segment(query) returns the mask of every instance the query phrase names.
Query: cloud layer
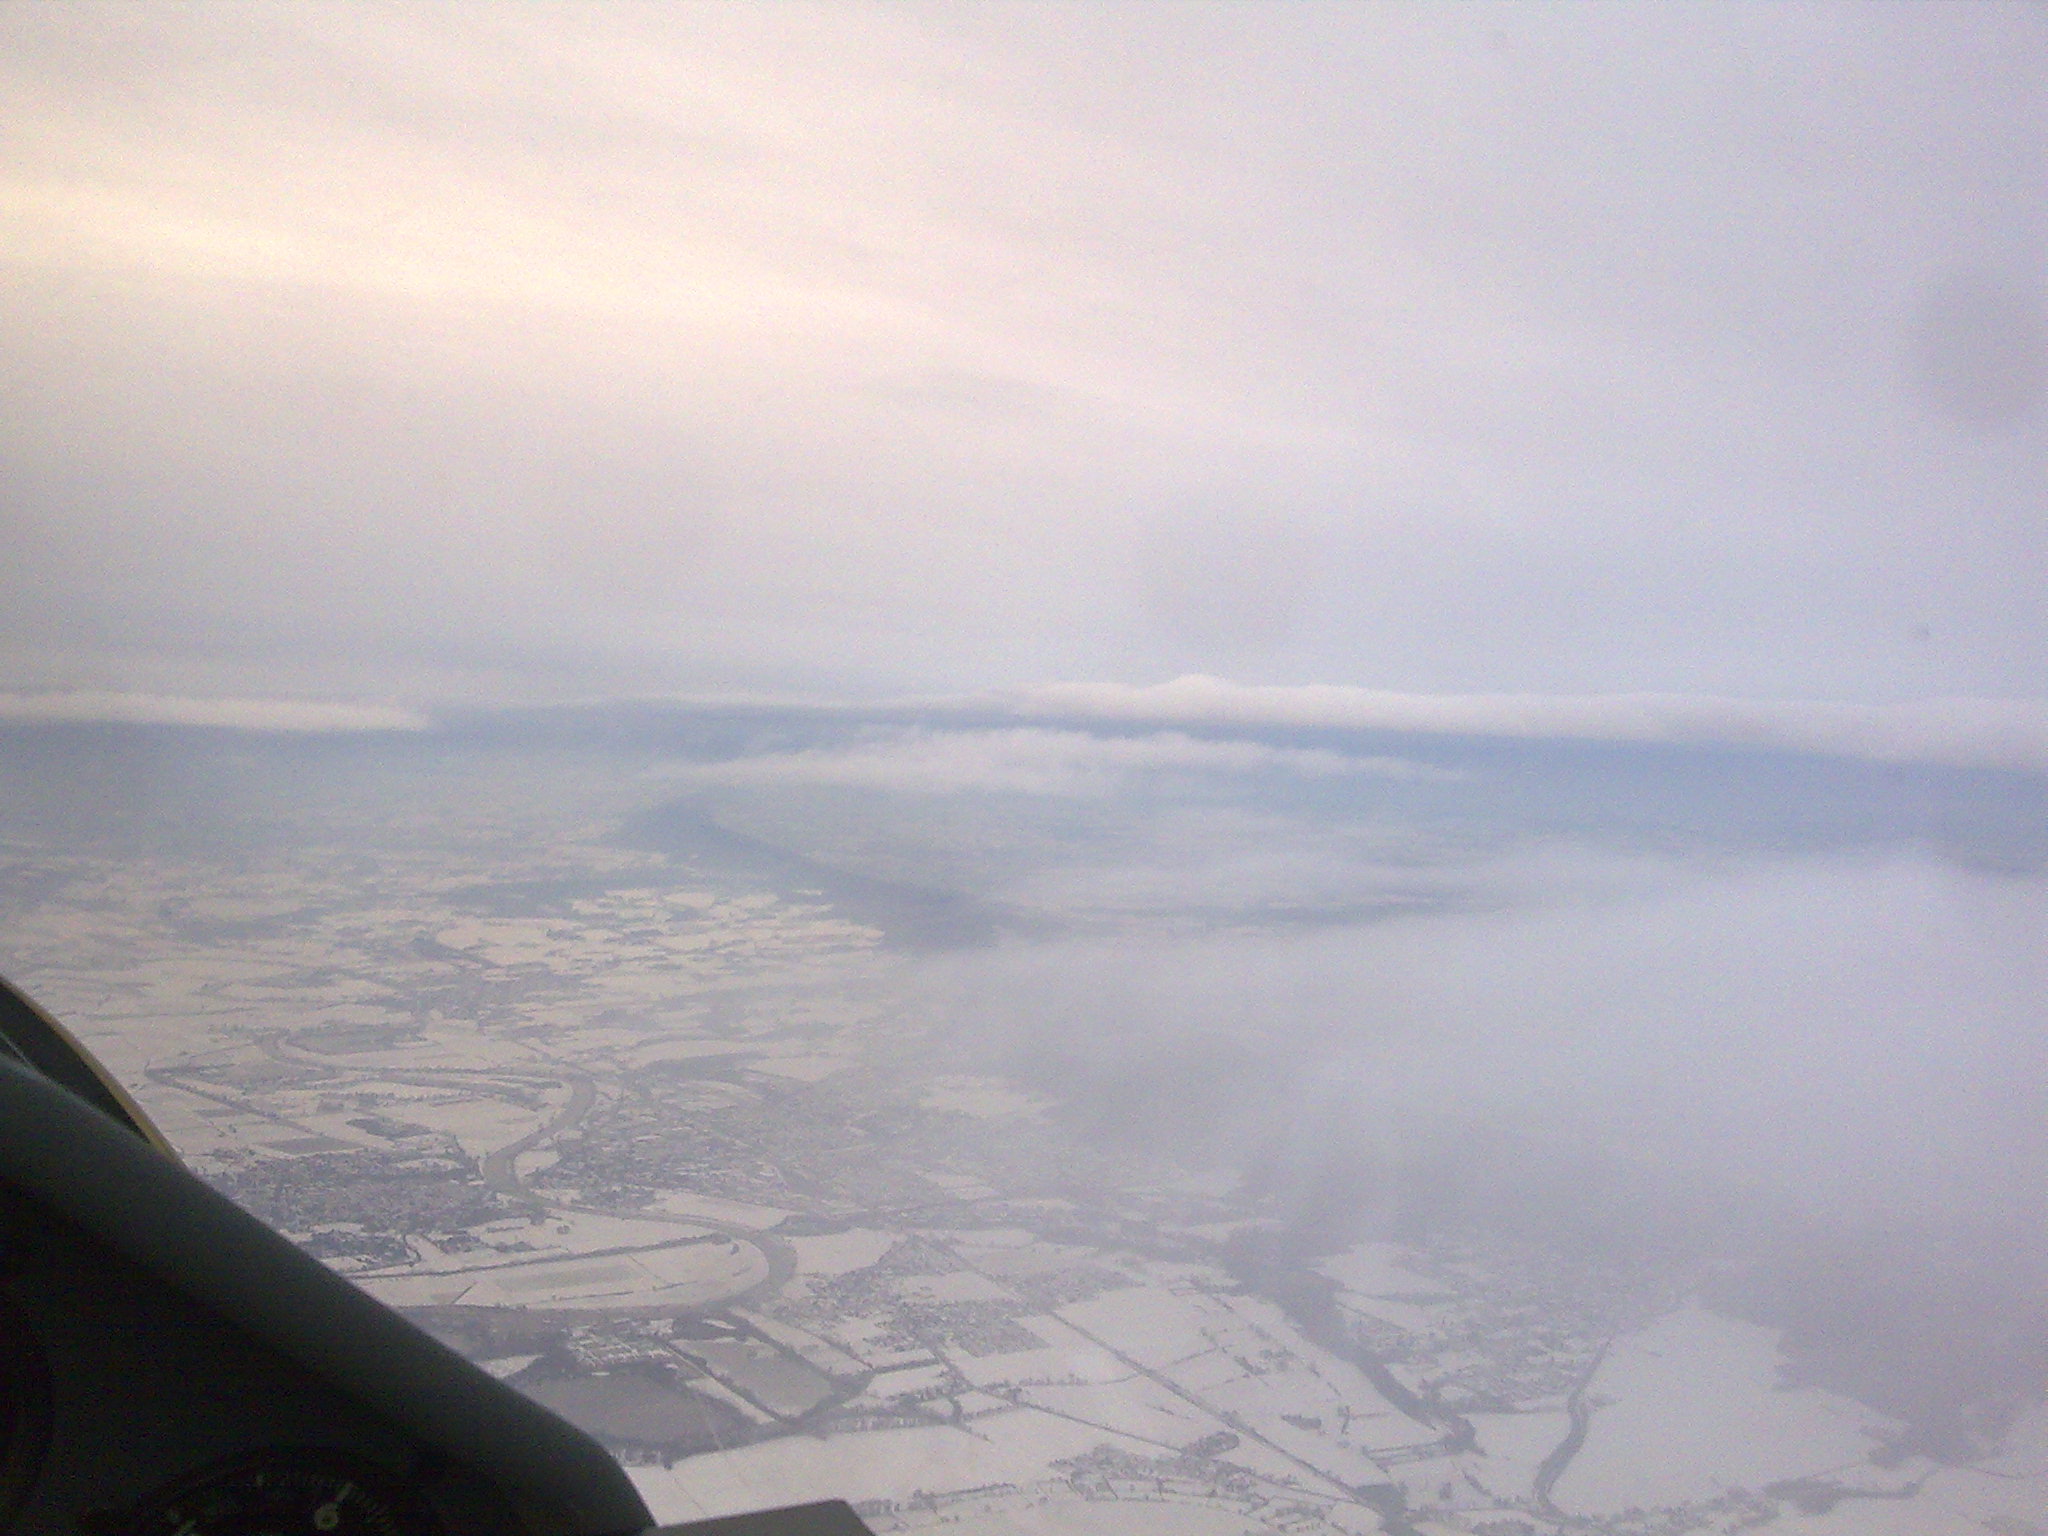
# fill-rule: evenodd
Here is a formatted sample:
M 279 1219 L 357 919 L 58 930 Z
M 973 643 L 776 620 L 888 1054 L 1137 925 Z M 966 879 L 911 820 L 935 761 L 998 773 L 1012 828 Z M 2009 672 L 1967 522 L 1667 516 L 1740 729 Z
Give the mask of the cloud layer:
M 1617 865 L 1582 852 L 1553 848 L 1539 868 L 1514 861 L 1498 870 L 1512 901 L 1296 936 L 1203 935 L 1197 942 L 1134 939 L 1021 946 L 927 966 L 928 983 L 949 1014 L 1022 1073 L 1044 1073 L 1137 1134 L 1176 1135 L 1229 1161 L 1281 1145 L 1302 1165 L 1368 1148 L 1390 1158 L 1502 1124 L 1605 1146 L 1640 1165 L 1757 1185 L 1823 1214 L 1864 1219 L 2037 1210 L 2048 1158 L 2038 1107 L 2048 1085 L 2039 1000 L 2048 994 L 2048 900 L 2039 879 L 1988 878 L 1921 862 L 1849 860 Z
M 1407 779 L 1456 779 L 1456 773 L 1391 757 L 1361 757 L 1328 750 L 1280 748 L 1253 742 L 1200 740 L 1175 732 L 1115 737 L 1031 728 L 963 731 L 917 731 L 847 746 L 759 754 L 717 763 L 680 765 L 661 770 L 661 776 L 693 783 L 762 786 L 780 784 L 828 785 L 907 793 L 1009 792 L 1048 795 L 1088 795 L 1109 793 L 1135 776 L 1160 773 L 1233 774 L 1277 772 L 1314 777 L 1360 775 Z
M 1885 706 L 1655 694 L 1564 696 L 1529 694 L 1426 695 L 1336 686 L 1255 686 L 1204 676 L 1186 676 L 1159 685 L 1069 684 L 1039 686 L 1015 696 L 1023 713 L 1164 725 L 1271 726 L 1773 749 L 1958 766 L 2048 771 L 2048 704 L 2007 700 L 1943 699 Z
M 77 4 L 1 8 L 0 448 L 9 554 L 0 578 L 0 687 L 200 694 L 206 668 L 233 670 L 236 694 L 326 694 L 560 697 L 669 687 L 887 692 L 1208 673 L 1419 694 L 1904 699 L 2047 697 L 2048 439 L 2048 25 L 2038 7 L 1673 7 L 1629 18 L 1599 7 L 808 5 Z
M 394 705 L 271 699 L 201 698 L 95 692 L 32 694 L 0 693 L 0 721 L 45 722 L 97 722 L 207 727 L 268 732 L 305 733 L 424 731 L 430 721 L 417 711 Z

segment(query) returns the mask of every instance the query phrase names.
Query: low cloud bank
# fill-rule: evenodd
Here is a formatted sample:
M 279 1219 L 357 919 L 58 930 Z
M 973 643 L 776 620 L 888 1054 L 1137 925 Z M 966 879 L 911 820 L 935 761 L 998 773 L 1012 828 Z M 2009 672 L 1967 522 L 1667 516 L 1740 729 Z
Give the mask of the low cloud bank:
M 243 698 L 201 698 L 112 692 L 0 693 L 0 720 L 39 722 L 92 722 L 192 726 L 267 732 L 310 733 L 422 731 L 431 723 L 417 712 L 396 705 Z
M 944 731 L 922 730 L 840 746 L 761 754 L 717 763 L 681 765 L 660 770 L 661 777 L 703 784 L 769 785 L 774 784 L 832 785 L 885 791 L 936 794 L 982 791 L 1053 795 L 1108 794 L 1134 775 L 1165 772 L 1222 773 L 1286 772 L 1311 777 L 1354 775 L 1441 780 L 1463 777 L 1450 771 L 1383 756 L 1360 757 L 1323 749 L 1280 748 L 1254 742 L 1201 740 L 1173 731 L 1137 737 L 1104 737 L 1076 731 L 1024 728 Z
M 1379 1148 L 1389 1164 L 1493 1126 L 1611 1151 L 1644 1168 L 1765 1190 L 1813 1210 L 1875 1219 L 1973 1210 L 1995 1220 L 2040 1207 L 2048 1147 L 2038 1108 L 2048 1092 L 2043 1001 L 2048 995 L 2048 891 L 2039 879 L 1979 876 L 1923 861 L 1830 860 L 1572 873 L 1562 866 L 1547 893 L 1529 891 L 1530 870 L 1511 871 L 1510 905 L 1300 935 L 1022 945 L 934 964 L 926 976 L 971 1042 L 1098 1116 L 1109 1133 L 1191 1141 L 1226 1161 L 1275 1156 L 1308 1167 L 1344 1140 Z
M 1887 705 L 1741 699 L 1652 693 L 1576 696 L 1520 694 L 1427 695 L 1331 685 L 1248 685 L 1192 674 L 1154 686 L 1095 683 L 1047 684 L 1015 695 L 1014 706 L 1027 715 L 1171 725 L 1281 726 L 1777 749 L 1949 766 L 2048 771 L 2048 705 L 2036 701 L 1956 698 Z
M 1960 1462 L 1982 1456 L 2048 1382 L 2048 1121 L 2048 885 L 2039 877 L 1989 876 L 1920 859 L 1618 860 L 1553 846 L 1538 859 L 1511 856 L 1491 885 L 1500 904 L 1289 935 L 1217 933 L 1022 944 L 927 964 L 935 1004 L 960 1024 L 961 1053 L 1042 1092 L 1115 1158 L 1137 1164 L 1161 1149 L 1235 1176 L 1265 1200 L 1276 1251 L 1314 1255 L 1369 1236 L 1483 1235 L 1625 1270 L 1644 1263 L 1704 1281 L 1711 1304 L 1784 1332 L 1789 1380 L 1848 1393 L 1904 1424 L 1896 1446 Z

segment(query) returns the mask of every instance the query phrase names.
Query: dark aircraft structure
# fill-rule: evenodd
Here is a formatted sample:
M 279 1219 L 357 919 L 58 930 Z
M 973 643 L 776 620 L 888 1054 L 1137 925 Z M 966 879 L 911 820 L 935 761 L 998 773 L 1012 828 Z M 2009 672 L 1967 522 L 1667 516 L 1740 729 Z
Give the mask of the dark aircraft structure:
M 462 1358 L 295 1247 L 185 1169 L 136 1104 L 70 1035 L 20 993 L 0 980 L 0 1534 L 55 1536 L 628 1536 L 655 1528 L 650 1513 L 620 1466 L 594 1440 Z M 866 1528 L 846 1503 L 827 1502 L 662 1528 L 664 1536 L 865 1536 Z

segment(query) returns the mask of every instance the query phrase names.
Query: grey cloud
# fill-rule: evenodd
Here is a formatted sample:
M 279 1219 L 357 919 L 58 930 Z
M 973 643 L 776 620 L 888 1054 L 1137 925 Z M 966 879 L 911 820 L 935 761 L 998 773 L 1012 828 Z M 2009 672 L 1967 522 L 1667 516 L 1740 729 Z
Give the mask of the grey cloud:
M 0 20 L 0 74 L 14 109 L 0 167 L 0 384 L 11 553 L 0 652 L 19 685 L 156 689 L 144 665 L 266 658 L 283 693 L 338 655 L 390 676 L 471 673 L 558 695 L 592 686 L 954 688 L 1218 669 L 1427 692 L 1649 692 L 1873 699 L 2041 696 L 2048 646 L 2032 576 L 2048 558 L 2037 493 L 2048 472 L 2020 317 L 2041 308 L 2044 27 L 2025 9 L 1675 8 L 1622 23 L 1598 8 L 1118 7 L 105 6 L 11 7 Z M 1960 269 L 1992 300 L 1922 302 Z
M 1314 777 L 1360 775 L 1445 781 L 1462 777 L 1450 770 L 1383 756 L 1359 756 L 1327 750 L 1276 747 L 1253 742 L 1200 740 L 1170 731 L 1134 737 L 1104 737 L 1079 732 L 1028 728 L 966 731 L 920 731 L 848 746 L 760 754 L 718 763 L 678 765 L 653 771 L 656 776 L 690 783 L 754 785 L 787 784 L 839 785 L 902 793 L 1013 792 L 1054 795 L 1107 794 L 1135 775 L 1163 772 L 1238 774 L 1275 771 Z
M 1244 685 L 1213 677 L 1189 676 L 1147 687 L 1106 684 L 1047 684 L 1013 696 L 1022 712 L 1153 723 L 1286 726 L 1769 748 L 1970 767 L 2048 769 L 2048 707 L 2021 701 L 1953 699 L 1887 706 L 1649 694 L 1624 694 L 1576 697 L 1531 694 L 1427 695 L 1325 685 Z
M 1922 297 L 1911 338 L 1916 379 L 1936 408 L 1975 427 L 2009 428 L 2034 412 L 2048 390 L 2048 322 L 2035 295 L 1994 275 L 1963 269 L 1940 274 Z
M 927 984 L 972 1036 L 1025 1074 L 1048 1073 L 1140 1135 L 1172 1135 L 1227 1162 L 1296 1142 L 1297 1161 L 1366 1151 L 1391 1161 L 1494 1125 L 1608 1148 L 1637 1166 L 1757 1187 L 1831 1218 L 1901 1220 L 1947 1211 L 2004 1219 L 2028 1206 L 2048 1164 L 2037 1107 L 2048 1086 L 2039 1000 L 2048 994 L 2048 896 L 2038 879 L 1987 879 L 1912 861 L 1618 866 L 1555 849 L 1540 868 L 1503 867 L 1505 904 L 1297 936 L 1022 946 L 927 966 Z M 1197 1099 L 1206 1107 L 1185 1125 L 1177 1119 Z
M 327 701 L 215 697 L 199 698 L 95 692 L 31 694 L 0 693 L 0 720 L 24 722 L 101 722 L 212 727 L 267 732 L 306 733 L 425 731 L 430 723 L 424 715 L 403 706 Z

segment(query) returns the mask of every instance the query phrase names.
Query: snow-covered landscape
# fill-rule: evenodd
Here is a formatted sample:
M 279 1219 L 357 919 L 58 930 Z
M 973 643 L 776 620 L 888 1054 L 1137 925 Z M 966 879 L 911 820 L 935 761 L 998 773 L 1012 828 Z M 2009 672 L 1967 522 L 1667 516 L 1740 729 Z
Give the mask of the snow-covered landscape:
M 1325 1195 L 1238 1161 L 1259 1083 L 1215 1097 L 1213 1148 L 1174 1130 L 1178 1093 L 1131 1080 L 1111 1098 L 1138 1133 L 1080 1115 L 1102 1069 L 1065 1037 L 1045 1037 L 1071 1068 L 1003 1056 L 959 1022 L 966 951 L 917 948 L 932 904 L 832 877 L 830 865 L 621 834 L 667 791 L 662 776 L 592 757 L 450 767 L 373 812 L 315 801 L 288 849 L 222 858 L 71 847 L 17 824 L 4 847 L 17 884 L 50 893 L 8 907 L 0 931 L 11 969 L 87 1034 L 197 1169 L 359 1285 L 607 1443 L 666 1521 L 843 1496 L 881 1533 L 949 1529 L 1014 1536 L 1371 1532 L 1641 1536 L 1778 1527 L 1806 1536 L 2027 1536 L 2048 1493 L 2048 1446 L 2038 1405 L 1989 1426 L 1967 1455 L 1929 1455 L 1900 1415 L 1808 1380 L 1783 1327 L 1731 1311 L 1718 1257 L 1660 1240 L 1550 1240 L 1575 1198 L 1539 1184 L 1506 1207 L 1406 1207 L 1327 1161 Z M 1400 883 L 1426 925 L 1457 865 L 1413 840 Z M 1278 1137 L 1287 1157 L 1387 1155 L 1385 1122 L 1362 1139 Z M 1181 1039 L 1152 1022 L 1163 1055 L 1134 1058 L 1170 1084 Z M 1254 904 L 1223 923 L 1229 945 L 1272 917 Z M 991 824 L 1019 847 L 1040 835 L 1028 821 Z M 1151 1047 L 1138 1029 L 1089 1049 Z M 1468 1151 L 1455 1177 L 1495 1176 Z M 739 803 L 757 829 L 773 804 Z

